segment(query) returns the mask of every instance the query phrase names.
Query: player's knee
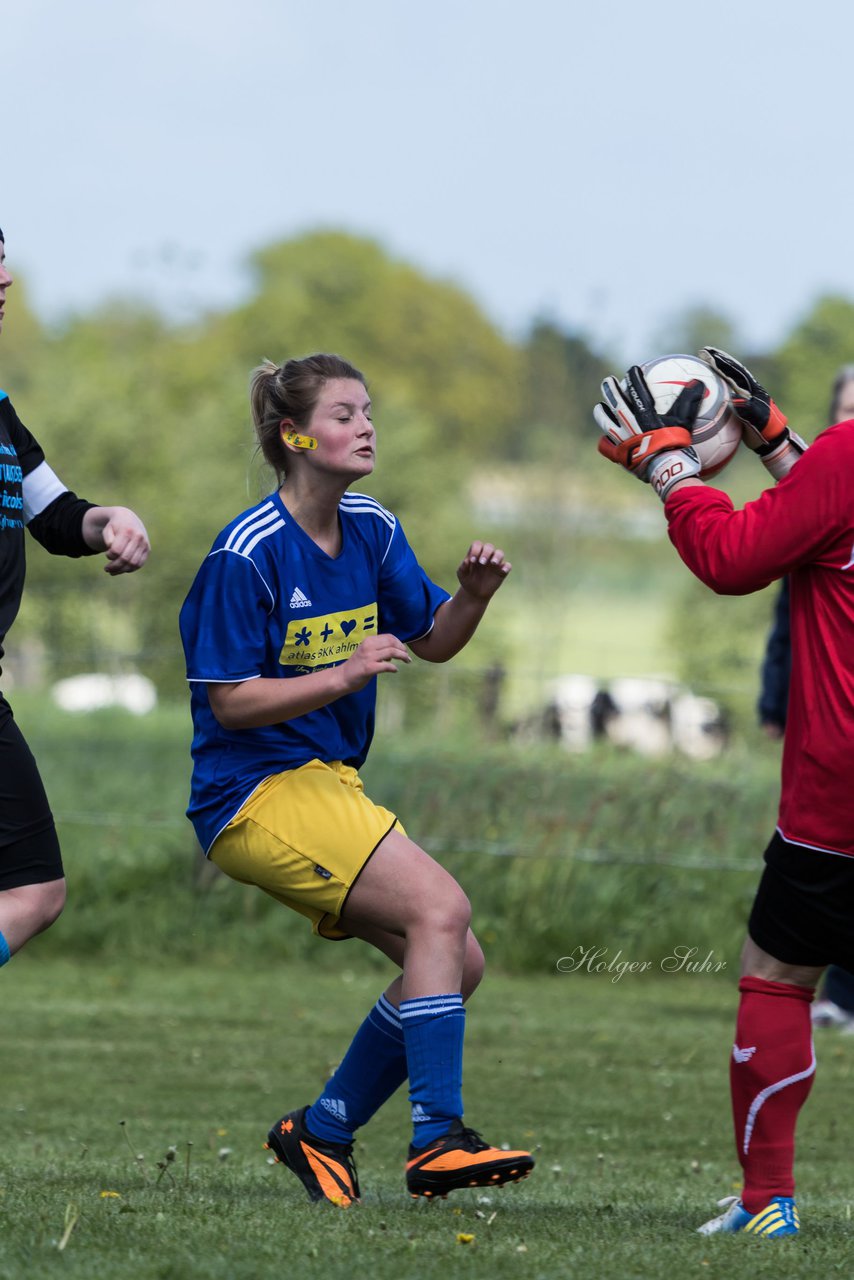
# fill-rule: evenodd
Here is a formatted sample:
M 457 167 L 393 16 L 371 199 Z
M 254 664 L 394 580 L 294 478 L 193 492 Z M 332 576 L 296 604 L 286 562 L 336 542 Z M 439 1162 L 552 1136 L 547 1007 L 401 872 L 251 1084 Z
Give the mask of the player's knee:
M 64 910 L 67 894 L 65 881 L 61 880 L 44 887 L 50 891 L 45 896 L 44 910 L 45 928 L 53 924 Z
M 471 905 L 467 896 L 459 887 L 455 886 L 456 892 L 449 894 L 446 909 L 448 928 L 455 933 L 468 934 L 470 927 L 472 915 Z
M 423 909 L 425 920 L 432 932 L 464 938 L 468 932 L 471 920 L 471 905 L 466 895 L 460 887 L 454 883 L 425 904 Z
M 30 921 L 32 935 L 44 931 L 56 921 L 65 906 L 66 898 L 66 884 L 64 879 L 31 887 Z
M 467 1000 L 479 985 L 483 977 L 485 966 L 485 958 L 479 943 L 473 934 L 469 932 L 467 943 L 461 986 L 463 999 Z

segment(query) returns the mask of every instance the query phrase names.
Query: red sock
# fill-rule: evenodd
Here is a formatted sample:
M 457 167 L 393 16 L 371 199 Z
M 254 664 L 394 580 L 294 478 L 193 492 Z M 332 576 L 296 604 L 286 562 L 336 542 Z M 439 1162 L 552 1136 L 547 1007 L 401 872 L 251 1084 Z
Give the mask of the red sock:
M 736 1028 L 736 1039 L 730 1064 L 730 1081 L 736 1144 L 744 1175 L 743 1205 L 752 1215 L 762 1210 L 776 1196 L 793 1196 L 794 1137 L 797 1118 L 812 1086 L 815 1070 L 810 1011 L 813 989 L 746 976 L 738 983 L 741 995 Z

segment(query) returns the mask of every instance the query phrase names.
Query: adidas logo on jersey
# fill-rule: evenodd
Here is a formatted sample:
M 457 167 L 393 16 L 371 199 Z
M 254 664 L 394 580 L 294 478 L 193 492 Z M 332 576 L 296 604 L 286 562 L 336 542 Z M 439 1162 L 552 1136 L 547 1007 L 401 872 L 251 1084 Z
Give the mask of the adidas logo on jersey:
M 303 593 L 299 587 L 296 586 L 290 598 L 289 605 L 291 609 L 311 607 L 312 601 Z

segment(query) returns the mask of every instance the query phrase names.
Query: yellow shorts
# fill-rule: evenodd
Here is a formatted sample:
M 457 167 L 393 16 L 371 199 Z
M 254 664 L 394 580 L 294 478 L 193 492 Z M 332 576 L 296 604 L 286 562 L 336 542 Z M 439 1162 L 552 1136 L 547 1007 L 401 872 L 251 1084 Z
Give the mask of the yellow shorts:
M 404 831 L 394 815 L 365 796 L 363 784 L 356 770 L 339 762 L 327 764 L 315 759 L 300 767 L 266 778 L 216 839 L 208 856 L 222 871 L 239 882 L 254 885 L 311 920 L 315 933 L 335 941 L 349 936 L 337 923 L 352 885 L 383 838 L 393 829 Z

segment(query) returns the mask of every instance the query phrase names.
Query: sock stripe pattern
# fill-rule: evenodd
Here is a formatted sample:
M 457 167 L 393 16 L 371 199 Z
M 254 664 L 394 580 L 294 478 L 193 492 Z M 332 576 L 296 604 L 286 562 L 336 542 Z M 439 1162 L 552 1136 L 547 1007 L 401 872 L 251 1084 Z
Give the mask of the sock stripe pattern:
M 390 1036 L 402 1046 L 403 1042 L 403 1034 L 399 1010 L 389 1002 L 384 993 L 379 998 L 376 1004 L 368 1016 L 369 1019 L 376 1029 Z
M 784 1088 L 806 1079 L 815 1073 L 816 1065 L 815 1051 L 813 1046 L 810 1066 L 804 1071 L 794 1074 L 766 1087 L 754 1099 L 749 1110 L 745 1126 L 743 1145 L 743 1151 L 745 1155 L 748 1153 L 752 1134 L 759 1110 L 767 1099 Z
M 465 1025 L 465 1012 L 460 993 L 445 993 L 403 1001 L 400 1010 L 406 1049 L 413 1123 L 413 1147 L 422 1148 L 447 1132 L 453 1120 L 462 1116 L 462 1068 Z
M 0 932 L 0 966 L 5 964 L 10 960 L 11 956 L 10 950 L 7 942 L 3 934 Z
M 752 977 L 744 977 L 739 984 L 740 998 L 735 1041 L 730 1062 L 730 1082 L 736 1145 L 745 1180 L 741 1200 L 745 1210 L 753 1216 L 763 1211 L 776 1197 L 791 1198 L 794 1194 L 795 1131 L 798 1115 L 809 1094 L 816 1071 L 810 1012 L 813 989 Z
M 400 1012 L 400 1021 L 403 1026 L 411 1020 L 427 1015 L 437 1015 L 462 1011 L 462 995 L 442 996 L 418 998 L 401 1003 Z
M 407 1062 L 405 1044 L 398 1011 L 383 993 L 370 1011 L 354 1037 L 342 1061 L 326 1084 L 322 1093 L 306 1113 L 305 1123 L 310 1133 L 323 1140 L 346 1145 L 351 1142 L 355 1131 L 370 1119 L 407 1078 Z

